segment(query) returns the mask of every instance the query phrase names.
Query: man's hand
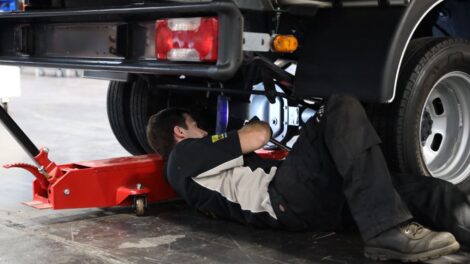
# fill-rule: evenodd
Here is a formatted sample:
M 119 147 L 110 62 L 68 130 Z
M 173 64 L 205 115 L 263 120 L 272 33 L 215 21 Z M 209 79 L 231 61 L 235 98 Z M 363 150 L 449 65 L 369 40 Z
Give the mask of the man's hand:
M 262 121 L 256 120 L 251 120 L 250 122 L 240 129 L 238 131 L 241 147 L 242 153 L 245 154 L 250 153 L 262 147 L 268 143 L 271 137 L 271 129 L 268 123 Z

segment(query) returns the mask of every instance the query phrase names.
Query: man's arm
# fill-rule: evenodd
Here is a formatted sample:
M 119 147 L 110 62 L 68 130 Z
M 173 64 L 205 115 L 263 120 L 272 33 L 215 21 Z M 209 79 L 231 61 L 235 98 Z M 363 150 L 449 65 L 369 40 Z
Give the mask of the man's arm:
M 242 153 L 245 154 L 250 153 L 254 151 L 259 149 L 266 144 L 267 144 L 271 136 L 271 130 L 269 124 L 265 122 L 261 121 L 252 121 L 240 129 L 239 128 L 238 132 Z

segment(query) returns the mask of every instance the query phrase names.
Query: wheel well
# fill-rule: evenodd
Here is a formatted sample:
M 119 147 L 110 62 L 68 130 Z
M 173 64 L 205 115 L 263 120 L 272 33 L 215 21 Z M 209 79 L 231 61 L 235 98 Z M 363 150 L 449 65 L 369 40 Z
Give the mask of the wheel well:
M 417 29 L 413 34 L 413 38 L 425 37 L 429 36 L 438 37 L 446 37 L 470 39 L 470 28 L 468 24 L 470 21 L 470 1 L 450 0 L 446 0 L 432 9 L 422 21 Z

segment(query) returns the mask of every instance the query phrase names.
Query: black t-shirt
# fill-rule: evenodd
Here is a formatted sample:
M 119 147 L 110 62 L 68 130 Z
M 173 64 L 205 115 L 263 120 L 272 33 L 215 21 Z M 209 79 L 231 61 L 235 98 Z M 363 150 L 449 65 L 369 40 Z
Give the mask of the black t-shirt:
M 279 227 L 277 218 L 272 208 L 268 191 L 268 187 L 277 169 L 278 161 L 264 160 L 254 154 L 246 155 L 242 154 L 238 133 L 234 131 L 224 134 L 209 136 L 199 139 L 186 139 L 176 144 L 168 159 L 166 176 L 170 184 L 179 195 L 191 206 L 205 212 L 209 212 L 219 217 L 230 219 L 255 226 L 262 226 Z

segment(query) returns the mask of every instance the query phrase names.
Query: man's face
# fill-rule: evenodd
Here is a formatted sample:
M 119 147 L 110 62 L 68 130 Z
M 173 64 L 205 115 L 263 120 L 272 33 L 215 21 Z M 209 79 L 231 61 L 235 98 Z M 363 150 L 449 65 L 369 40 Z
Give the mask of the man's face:
M 208 135 L 208 133 L 204 130 L 198 127 L 197 123 L 190 115 L 186 114 L 184 114 L 186 126 L 187 126 L 187 129 L 186 129 L 182 127 L 178 127 L 179 131 L 177 132 L 181 132 L 180 136 L 181 134 L 182 139 L 191 138 L 202 138 Z

